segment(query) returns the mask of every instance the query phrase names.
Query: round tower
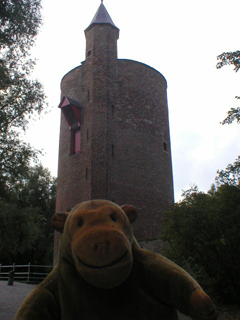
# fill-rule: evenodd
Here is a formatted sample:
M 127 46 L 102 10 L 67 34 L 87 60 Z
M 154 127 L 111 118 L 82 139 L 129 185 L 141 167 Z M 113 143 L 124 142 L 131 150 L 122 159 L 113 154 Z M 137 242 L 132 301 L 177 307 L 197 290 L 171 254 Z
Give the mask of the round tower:
M 85 30 L 86 42 L 86 55 L 85 60 L 81 65 L 70 71 L 63 78 L 61 84 L 61 94 L 62 98 L 60 103 L 61 115 L 58 178 L 56 212 L 65 211 L 82 201 L 93 199 L 105 199 L 113 201 L 120 205 L 128 203 L 134 205 L 138 211 L 138 220 L 133 226 L 136 237 L 140 240 L 146 240 L 157 239 L 160 234 L 160 224 L 163 210 L 173 203 L 173 184 L 167 98 L 167 84 L 163 76 L 156 70 L 144 64 L 129 60 L 118 60 L 117 55 L 117 40 L 119 36 L 119 30 L 114 24 L 102 1 L 89 27 Z M 59 235 L 55 233 L 55 254 L 57 254 Z

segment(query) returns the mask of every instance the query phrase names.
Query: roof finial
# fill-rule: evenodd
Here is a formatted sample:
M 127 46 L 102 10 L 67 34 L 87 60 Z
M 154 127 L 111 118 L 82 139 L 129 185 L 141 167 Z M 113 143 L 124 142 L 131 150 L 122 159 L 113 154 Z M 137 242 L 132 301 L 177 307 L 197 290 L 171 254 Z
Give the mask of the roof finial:
M 103 0 L 101 0 L 101 3 L 103 3 Z

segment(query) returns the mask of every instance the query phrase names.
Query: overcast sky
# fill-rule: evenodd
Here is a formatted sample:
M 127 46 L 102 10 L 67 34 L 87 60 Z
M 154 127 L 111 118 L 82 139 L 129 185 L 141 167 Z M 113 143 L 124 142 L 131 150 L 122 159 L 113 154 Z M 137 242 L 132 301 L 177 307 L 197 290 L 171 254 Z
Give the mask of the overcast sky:
M 228 163 L 232 163 L 240 153 L 240 124 L 220 125 L 230 107 L 238 107 L 240 103 L 234 96 L 240 95 L 240 73 L 235 73 L 232 67 L 226 67 L 216 70 L 217 56 L 223 52 L 240 50 L 239 37 L 240 26 L 239 22 L 240 0 L 204 0 L 200 1 L 184 0 L 150 0 L 146 1 L 140 0 L 104 0 L 104 4 L 116 26 L 120 29 L 120 37 L 118 41 L 118 58 L 135 60 L 146 64 L 156 69 L 166 78 L 168 85 L 168 98 L 175 200 L 179 201 L 182 191 L 194 184 L 198 185 L 199 189 L 206 192 L 214 181 L 217 169 L 224 169 Z M 49 105 L 50 113 L 42 115 L 40 120 L 30 125 L 26 138 L 34 147 L 44 150 L 45 155 L 41 160 L 44 166 L 49 168 L 53 175 L 57 177 L 60 113 L 58 106 L 60 99 L 60 81 L 65 74 L 85 60 L 85 38 L 84 31 L 90 24 L 100 4 L 100 0 L 42 0 L 43 25 L 37 39 L 36 46 L 32 51 L 37 60 L 37 64 L 34 74 L 43 84 Z

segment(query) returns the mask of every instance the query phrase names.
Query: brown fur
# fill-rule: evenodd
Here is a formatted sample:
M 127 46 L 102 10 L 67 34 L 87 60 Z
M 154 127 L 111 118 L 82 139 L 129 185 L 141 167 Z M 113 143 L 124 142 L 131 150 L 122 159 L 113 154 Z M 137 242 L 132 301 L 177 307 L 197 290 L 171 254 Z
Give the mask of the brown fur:
M 58 231 L 63 232 L 60 248 L 59 261 L 52 273 L 36 288 L 24 302 L 16 316 L 15 320 L 79 320 L 136 320 L 161 320 L 173 320 L 178 319 L 177 310 L 196 319 L 214 320 L 217 316 L 214 305 L 209 297 L 189 274 L 172 262 L 162 256 L 140 248 L 133 235 L 130 223 L 135 221 L 137 215 L 135 208 L 127 205 L 120 207 L 111 202 L 103 200 L 94 200 L 79 204 L 68 214 L 55 214 L 52 220 L 53 224 Z

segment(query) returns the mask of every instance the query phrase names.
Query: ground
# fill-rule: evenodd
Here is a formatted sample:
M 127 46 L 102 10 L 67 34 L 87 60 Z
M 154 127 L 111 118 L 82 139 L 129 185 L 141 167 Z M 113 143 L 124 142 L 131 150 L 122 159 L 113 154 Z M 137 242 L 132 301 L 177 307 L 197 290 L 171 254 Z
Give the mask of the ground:
M 25 284 L 16 282 L 15 281 L 13 286 L 8 286 L 8 285 L 7 281 L 0 281 L 0 319 L 3 320 L 13 320 L 19 308 L 23 301 L 30 292 L 34 289 L 35 285 Z
M 219 315 L 218 320 L 240 320 L 240 308 L 234 305 L 225 305 L 223 306 L 218 306 Z
M 12 320 L 16 314 L 17 311 L 23 301 L 28 294 L 34 289 L 35 285 L 26 284 L 17 282 L 14 282 L 14 286 L 8 286 L 7 281 L 0 281 L 0 320 Z M 217 309 L 219 309 L 219 316 L 218 320 L 240 320 L 240 309 L 232 305 L 226 306 L 221 306 Z M 188 320 L 191 319 L 182 315 L 179 315 L 179 320 Z

